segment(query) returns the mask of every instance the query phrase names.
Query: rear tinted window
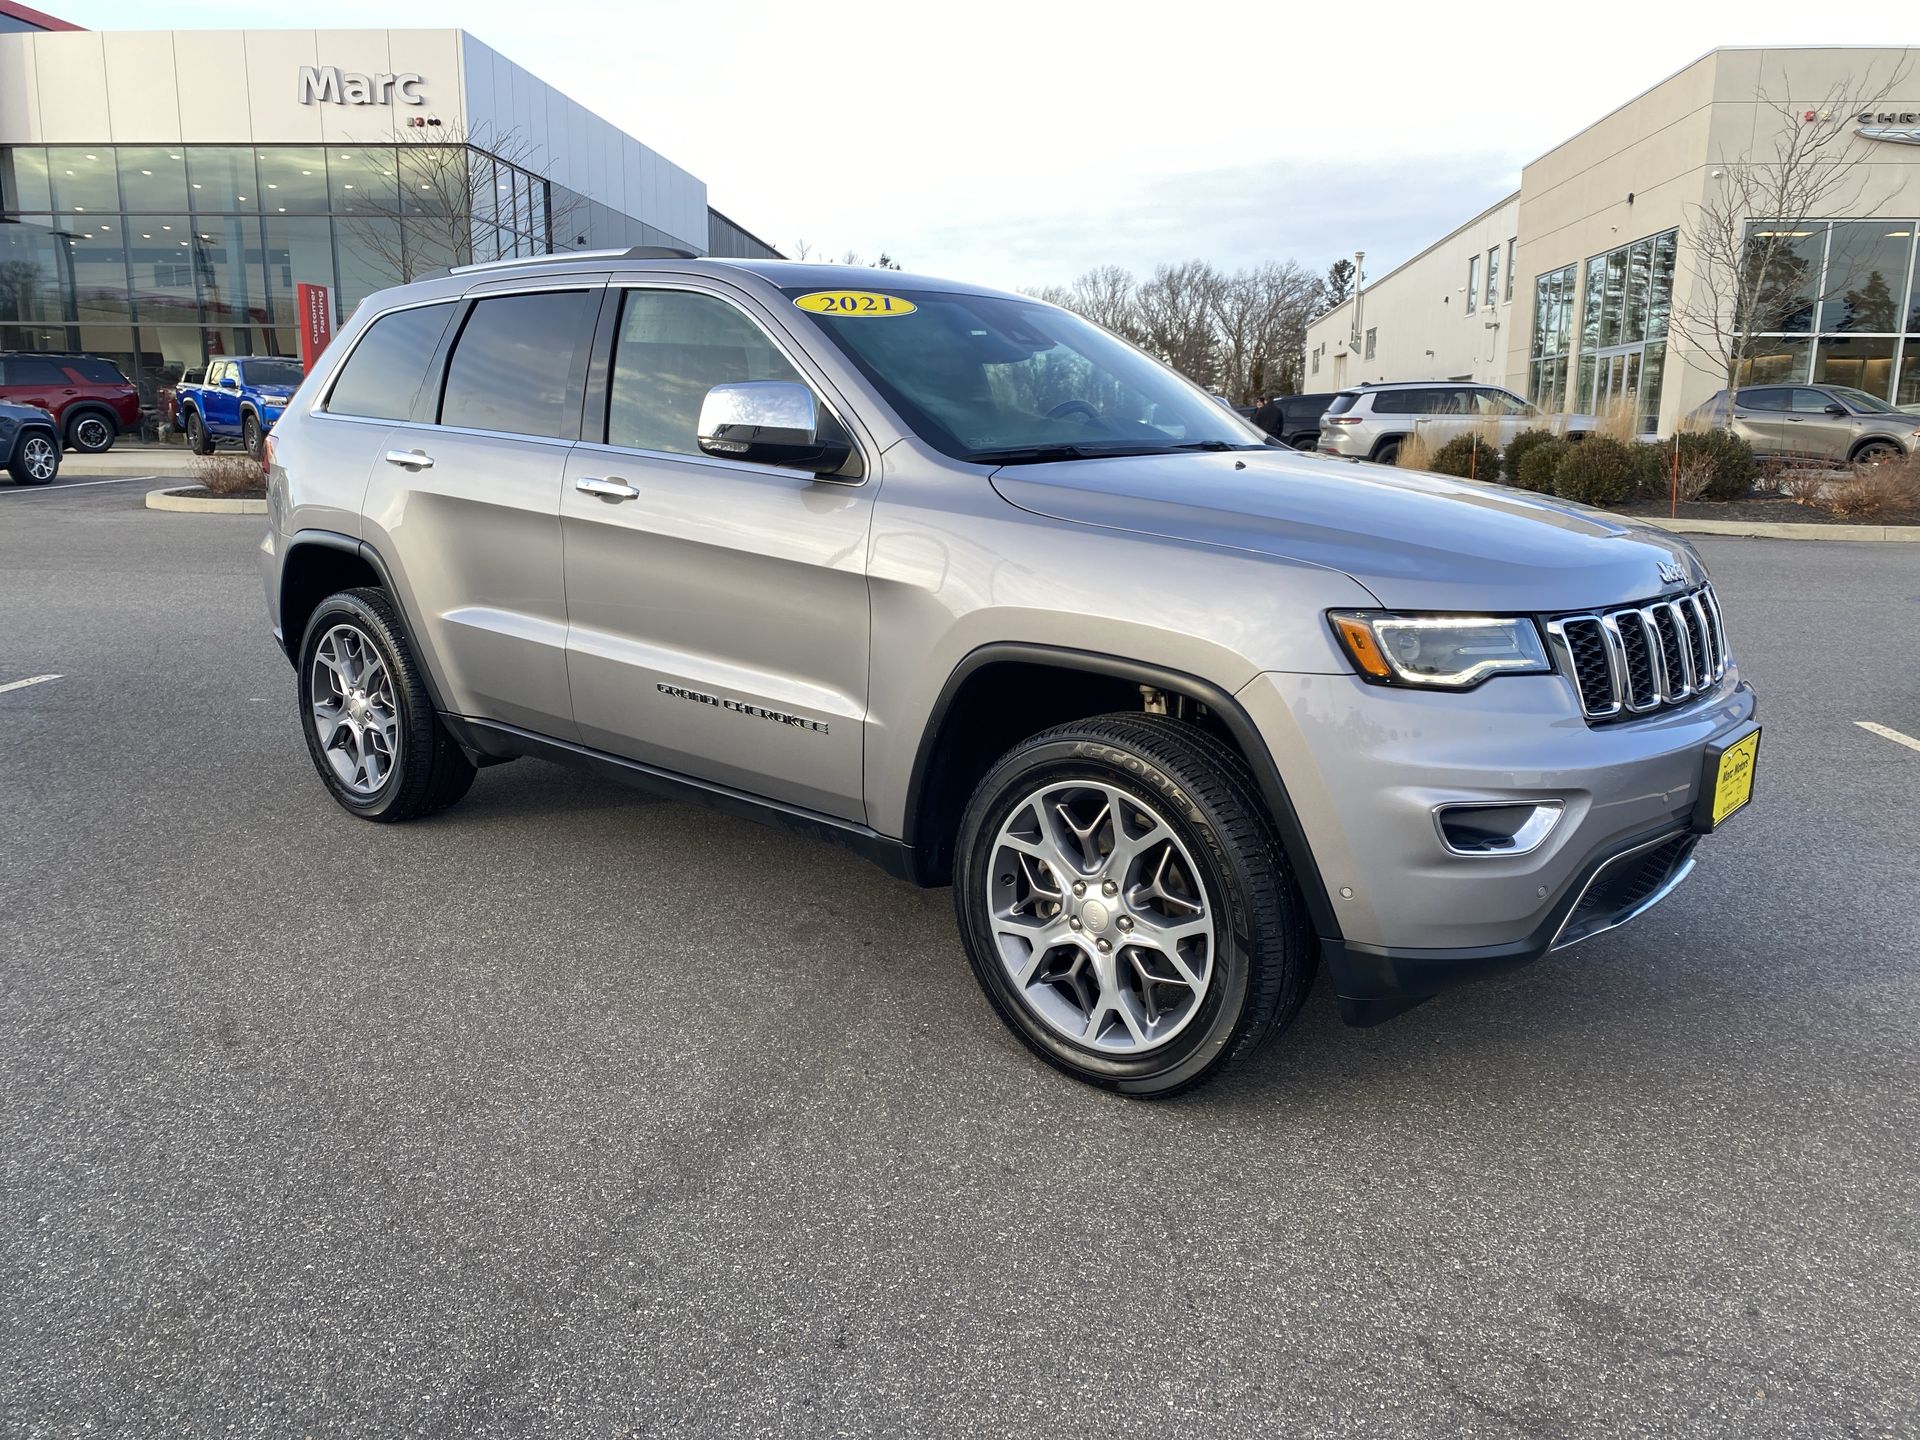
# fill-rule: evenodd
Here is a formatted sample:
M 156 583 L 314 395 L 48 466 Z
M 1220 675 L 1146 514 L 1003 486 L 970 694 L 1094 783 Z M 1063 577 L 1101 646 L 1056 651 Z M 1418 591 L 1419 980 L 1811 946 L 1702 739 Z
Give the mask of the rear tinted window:
M 1737 404 L 1739 408 L 1749 410 L 1783 411 L 1789 408 L 1790 390 L 1783 388 L 1763 388 L 1744 389 L 1738 392 Z
M 476 303 L 455 345 L 447 370 L 440 416 L 441 424 L 531 436 L 573 438 L 578 434 L 579 397 L 571 392 L 575 355 L 589 303 L 599 298 L 593 291 L 577 290 L 494 297 Z
M 1380 391 L 1374 396 L 1372 408 L 1375 414 L 1435 414 L 1448 391 L 1428 388 Z
M 1342 393 L 1335 396 L 1327 408 L 1325 413 L 1330 415 L 1344 413 L 1352 409 L 1358 396 L 1350 393 Z
M 5 383 L 15 385 L 60 385 L 66 383 L 66 378 L 60 367 L 50 360 L 37 357 L 15 356 L 4 361 Z
M 129 383 L 116 364 L 103 358 L 88 356 L 82 356 L 68 362 L 69 368 L 77 372 L 85 381 L 96 384 L 115 385 L 125 385 Z
M 351 353 L 334 384 L 325 407 L 329 413 L 393 420 L 410 419 L 413 403 L 454 307 L 451 302 L 392 312 L 376 320 Z

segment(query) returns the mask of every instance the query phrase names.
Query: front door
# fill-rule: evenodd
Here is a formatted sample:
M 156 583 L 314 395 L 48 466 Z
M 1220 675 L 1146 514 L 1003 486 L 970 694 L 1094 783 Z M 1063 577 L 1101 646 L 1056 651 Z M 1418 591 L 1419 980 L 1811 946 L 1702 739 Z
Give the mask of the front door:
M 568 667 L 575 715 L 582 743 L 655 766 L 845 819 L 864 820 L 862 765 L 869 636 L 866 554 L 876 480 L 821 479 L 800 471 L 717 459 L 701 453 L 694 437 L 700 404 L 712 385 L 749 379 L 811 382 L 763 323 L 731 298 L 693 287 L 636 286 L 609 292 L 595 364 L 605 364 L 605 412 L 587 417 L 583 443 L 569 457 L 561 502 L 569 622 Z
M 1806 387 L 1797 387 L 1792 390 L 1786 415 L 1786 430 L 1790 448 L 1796 453 L 1823 460 L 1838 461 L 1845 459 L 1850 451 L 1858 422 L 1840 403 L 1822 391 Z M 1841 410 L 1839 414 L 1829 413 L 1831 408 Z

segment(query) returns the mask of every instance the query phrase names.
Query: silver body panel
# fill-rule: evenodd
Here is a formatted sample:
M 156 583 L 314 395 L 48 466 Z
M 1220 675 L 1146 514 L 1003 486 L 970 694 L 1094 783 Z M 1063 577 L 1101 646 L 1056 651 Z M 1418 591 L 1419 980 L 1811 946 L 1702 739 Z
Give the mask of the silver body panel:
M 856 482 L 694 456 L 342 419 L 315 409 L 333 370 L 371 318 L 394 306 L 501 286 L 495 275 L 456 275 L 372 297 L 308 379 L 276 431 L 262 574 L 276 627 L 287 548 L 308 531 L 363 540 L 384 561 L 444 707 L 904 837 L 921 744 L 951 677 L 981 647 L 1017 643 L 1116 657 L 1192 677 L 1236 698 L 1274 759 L 1350 942 L 1440 949 L 1497 945 L 1525 937 L 1602 852 L 1691 810 L 1704 745 L 1750 718 L 1754 702 L 1732 666 L 1709 693 L 1667 712 L 1603 727 L 1590 724 L 1567 674 L 1502 676 L 1464 695 L 1367 686 L 1337 646 L 1324 617 L 1329 609 L 1378 607 L 1555 615 L 1643 603 L 1707 580 L 1685 541 L 1615 516 L 1506 489 L 1277 450 L 1117 458 L 999 468 L 950 460 L 919 439 L 839 353 L 790 310 L 777 279 L 727 261 L 611 264 L 613 283 L 686 287 L 729 298 L 775 339 L 855 437 L 863 466 Z M 1543 843 L 1516 854 L 1460 855 L 1435 830 L 1436 806 L 1557 801 L 1564 814 Z M 600 279 L 558 264 L 512 282 L 525 288 Z M 800 271 L 818 285 L 874 283 L 874 272 Z M 387 463 L 387 451 L 431 453 L 430 471 Z M 581 491 L 580 480 L 618 482 L 615 493 Z

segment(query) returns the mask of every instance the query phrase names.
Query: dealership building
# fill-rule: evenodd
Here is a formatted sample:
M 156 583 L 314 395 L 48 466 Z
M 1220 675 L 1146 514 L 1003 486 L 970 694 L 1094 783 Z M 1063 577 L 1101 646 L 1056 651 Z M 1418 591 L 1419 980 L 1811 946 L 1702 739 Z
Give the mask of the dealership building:
M 299 286 L 322 287 L 335 324 L 372 290 L 439 267 L 557 250 L 657 245 L 699 254 L 774 256 L 772 248 L 709 206 L 704 182 L 461 30 L 91 32 L 0 0 L 0 350 L 77 350 L 111 357 L 147 391 L 216 354 L 300 354 Z
M 1788 257 L 1794 296 L 1773 298 L 1742 382 L 1817 381 L 1857 387 L 1899 404 L 1920 403 L 1920 275 L 1916 274 L 1920 190 L 1920 52 L 1899 48 L 1729 49 L 1713 51 L 1523 167 L 1520 188 L 1315 320 L 1308 329 L 1302 388 L 1312 392 L 1372 381 L 1473 380 L 1502 384 L 1550 410 L 1589 413 L 1631 408 L 1644 434 L 1666 433 L 1724 384 L 1724 363 L 1712 346 L 1691 343 L 1702 327 L 1675 322 L 1711 310 L 1707 297 L 1726 289 L 1703 277 L 1688 244 L 1689 228 L 1741 160 L 1770 158 L 1783 125 L 1827 114 L 1842 117 L 1836 151 L 1859 161 L 1811 220 L 1795 217 Z M 1781 217 L 1738 215 L 1750 237 Z

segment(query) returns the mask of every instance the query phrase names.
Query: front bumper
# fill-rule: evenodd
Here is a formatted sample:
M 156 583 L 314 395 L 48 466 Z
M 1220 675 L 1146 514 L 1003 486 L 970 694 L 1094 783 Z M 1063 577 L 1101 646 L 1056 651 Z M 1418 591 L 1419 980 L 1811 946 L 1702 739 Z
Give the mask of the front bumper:
M 1266 674 L 1238 696 L 1273 751 L 1324 884 L 1340 933 L 1321 941 L 1348 1022 L 1375 1024 L 1453 986 L 1525 964 L 1643 913 L 1686 877 L 1697 838 L 1691 825 L 1707 746 L 1750 723 L 1754 695 L 1732 670 L 1716 691 L 1687 706 L 1640 721 L 1596 727 L 1582 719 L 1570 682 L 1558 675 L 1502 677 L 1464 695 L 1437 695 L 1366 686 L 1353 677 Z M 1438 806 L 1555 802 L 1561 818 L 1542 842 L 1521 853 L 1459 854 L 1448 847 L 1434 824 Z

